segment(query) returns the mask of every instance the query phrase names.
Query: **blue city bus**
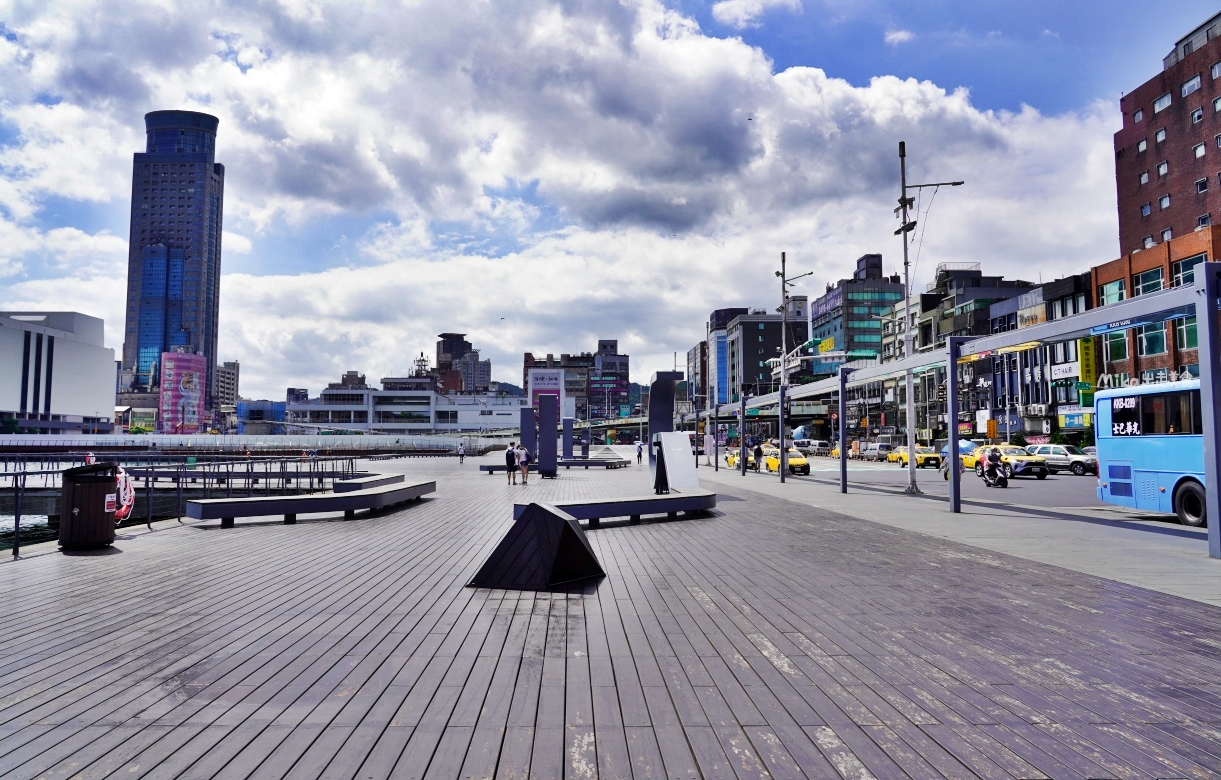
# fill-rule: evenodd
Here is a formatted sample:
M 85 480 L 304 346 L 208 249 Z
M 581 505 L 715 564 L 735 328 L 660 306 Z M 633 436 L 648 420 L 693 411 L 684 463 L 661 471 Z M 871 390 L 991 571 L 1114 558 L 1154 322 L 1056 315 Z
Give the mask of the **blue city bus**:
M 1204 456 L 1200 401 L 1200 380 L 1193 379 L 1102 390 L 1095 395 L 1095 421 L 1099 468 L 1098 497 L 1102 501 L 1143 511 L 1175 513 L 1183 524 L 1191 526 L 1205 525 Z

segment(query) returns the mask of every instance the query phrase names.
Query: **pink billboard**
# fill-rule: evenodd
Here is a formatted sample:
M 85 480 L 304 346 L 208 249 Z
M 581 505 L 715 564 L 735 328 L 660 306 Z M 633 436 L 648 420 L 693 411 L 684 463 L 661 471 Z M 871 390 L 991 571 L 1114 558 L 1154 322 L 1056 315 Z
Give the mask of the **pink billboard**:
M 204 412 L 204 390 L 207 373 L 207 365 L 205 356 L 183 353 L 163 353 L 161 357 L 161 371 L 159 423 L 159 432 L 169 434 L 192 434 L 202 432 L 207 427 Z

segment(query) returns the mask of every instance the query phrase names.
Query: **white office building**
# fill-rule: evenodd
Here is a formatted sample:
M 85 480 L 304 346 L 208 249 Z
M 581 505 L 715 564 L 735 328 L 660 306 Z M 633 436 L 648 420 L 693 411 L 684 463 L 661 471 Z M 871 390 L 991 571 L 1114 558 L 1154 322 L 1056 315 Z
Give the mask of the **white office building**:
M 116 366 L 114 349 L 104 347 L 104 320 L 74 312 L 0 312 L 0 419 L 7 430 L 15 427 L 24 433 L 108 433 L 112 431 L 115 405 Z
M 318 398 L 286 405 L 287 433 L 298 434 L 327 430 L 336 431 L 362 431 L 392 434 L 418 434 L 436 432 L 478 432 L 518 427 L 520 420 L 519 409 L 526 404 L 526 398 L 479 394 L 459 394 L 443 395 L 436 392 L 433 377 L 386 377 L 381 380 L 382 388 L 335 386 L 321 392 Z

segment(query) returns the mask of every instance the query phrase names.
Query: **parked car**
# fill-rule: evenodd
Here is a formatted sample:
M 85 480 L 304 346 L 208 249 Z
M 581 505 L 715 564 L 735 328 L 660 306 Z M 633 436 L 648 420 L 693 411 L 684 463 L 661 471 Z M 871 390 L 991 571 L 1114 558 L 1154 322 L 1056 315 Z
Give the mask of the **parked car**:
M 738 468 L 739 451 L 736 447 L 726 451 L 725 458 L 726 463 L 729 468 Z M 755 470 L 755 461 L 752 449 L 747 448 L 746 465 L 747 470 Z
M 831 442 L 824 440 L 811 440 L 811 447 L 807 455 L 824 456 L 830 455 L 832 448 Z
M 1088 446 L 1081 448 L 1084 453 L 1089 456 L 1097 458 L 1097 446 Z
M 869 442 L 865 446 L 860 453 L 859 458 L 863 460 L 880 461 L 884 461 L 892 450 L 892 445 L 887 443 Z
M 1016 476 L 1034 476 L 1039 480 L 1045 479 L 1049 472 L 1046 461 L 1040 456 L 1032 455 L 1025 449 L 1012 445 L 998 445 L 1001 453 L 1000 473 L 1008 479 L 1012 479 Z M 986 454 L 993 447 L 986 445 L 971 452 L 972 465 L 967 465 L 967 456 L 964 452 L 963 458 L 964 466 L 975 469 L 977 475 L 982 475 L 984 470 Z
M 916 467 L 921 468 L 928 467 L 939 468 L 942 461 L 941 456 L 935 452 L 932 448 L 926 447 L 916 447 Z M 899 465 L 906 468 L 909 462 L 909 456 L 905 447 L 900 449 L 900 453 L 897 459 Z
M 809 475 L 810 471 L 810 464 L 804 455 L 794 447 L 789 447 L 786 457 L 786 461 L 789 473 Z M 764 466 L 768 472 L 779 473 L 780 463 L 780 451 L 777 447 L 764 450 Z
M 1027 449 L 1030 454 L 1040 456 L 1046 461 L 1049 472 L 1053 474 L 1063 470 L 1071 471 L 1074 475 L 1081 476 L 1087 474 L 1098 475 L 1098 461 L 1096 456 L 1087 455 L 1084 451 L 1072 445 L 1033 445 Z

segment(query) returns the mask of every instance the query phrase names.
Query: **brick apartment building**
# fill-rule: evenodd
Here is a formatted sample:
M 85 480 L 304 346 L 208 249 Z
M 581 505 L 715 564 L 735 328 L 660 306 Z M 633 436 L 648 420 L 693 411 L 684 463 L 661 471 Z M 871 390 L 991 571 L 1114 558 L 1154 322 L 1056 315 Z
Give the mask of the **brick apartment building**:
M 1221 226 L 1210 226 L 1133 253 L 1091 269 L 1095 306 L 1103 306 L 1170 287 L 1194 283 L 1194 266 L 1221 256 Z M 1100 371 L 1124 382 L 1134 378 L 1145 382 L 1166 380 L 1170 371 L 1199 375 L 1195 316 L 1178 318 L 1105 334 L 1096 341 Z
M 1121 253 L 1129 254 L 1180 237 L 1221 218 L 1221 13 L 1176 42 L 1174 50 L 1164 58 L 1162 72 L 1120 99 L 1124 125 L 1114 136 Z

